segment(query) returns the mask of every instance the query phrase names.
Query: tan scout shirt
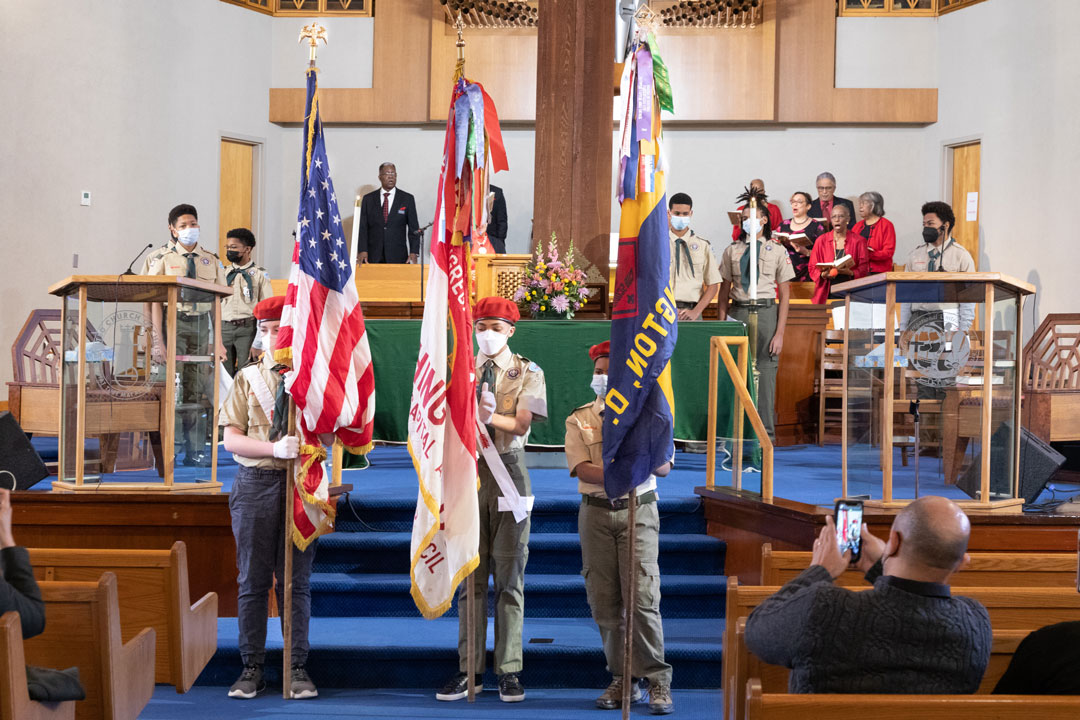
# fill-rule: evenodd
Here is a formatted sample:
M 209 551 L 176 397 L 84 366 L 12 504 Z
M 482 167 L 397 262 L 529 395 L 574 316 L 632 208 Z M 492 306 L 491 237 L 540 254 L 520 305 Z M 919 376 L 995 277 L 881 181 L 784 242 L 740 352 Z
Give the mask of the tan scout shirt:
M 681 238 L 669 230 L 670 250 L 670 281 L 676 301 L 696 303 L 700 301 L 704 287 L 721 283 L 722 279 L 709 241 L 696 235 L 692 230 Z M 686 248 L 689 252 L 691 263 L 686 263 L 686 254 L 681 245 L 680 240 L 686 243 Z
M 233 427 L 251 438 L 262 441 L 269 441 L 272 424 L 271 418 L 266 416 L 256 395 L 250 385 L 245 372 L 238 372 L 230 392 L 219 413 L 219 425 Z M 278 385 L 282 380 L 280 375 L 272 370 L 275 364 L 267 352 L 257 364 L 260 374 L 265 381 L 273 400 Z M 289 467 L 290 461 L 276 458 L 249 458 L 233 453 L 236 462 L 244 466 L 270 469 L 284 469 Z
M 519 407 L 533 412 L 534 420 L 547 418 L 546 385 L 543 372 L 539 366 L 527 359 L 510 351 L 507 346 L 494 357 L 495 388 L 496 414 L 514 417 Z M 529 432 L 519 437 L 496 429 L 494 441 L 496 449 L 500 454 L 524 448 Z M 476 358 L 476 377 L 479 384 L 483 366 L 489 358 L 479 353 Z
M 255 306 L 262 300 L 273 296 L 273 290 L 269 274 L 264 268 L 255 265 L 253 261 L 244 266 L 232 266 L 225 269 L 225 276 L 234 269 L 240 270 L 252 279 L 252 293 L 249 297 L 247 283 L 241 275 L 234 276 L 231 286 L 234 294 L 222 300 L 222 321 L 239 320 L 252 317 Z
M 976 268 L 973 258 L 967 250 L 950 237 L 946 243 L 935 269 L 947 272 L 974 272 Z M 924 243 L 912 250 L 908 257 L 906 270 L 910 272 L 928 272 L 930 260 L 929 253 L 930 245 Z
M 594 402 L 579 407 L 566 419 L 565 452 L 571 476 L 576 478 L 575 468 L 583 462 L 588 462 L 604 468 L 602 441 L 602 411 L 605 403 L 599 397 Z M 603 486 L 590 484 L 578 480 L 579 493 L 607 499 Z M 647 481 L 638 486 L 635 494 L 640 495 L 656 489 L 656 476 L 651 474 Z
M 794 279 L 795 275 L 788 253 L 782 244 L 769 240 L 764 240 L 758 258 L 759 273 L 756 299 L 775 299 L 779 283 L 788 282 Z M 720 265 L 720 273 L 724 281 L 731 282 L 730 298 L 735 301 L 742 302 L 750 300 L 749 293 L 743 289 L 741 279 L 741 256 L 750 249 L 747 242 L 737 241 L 728 246 L 724 251 Z
M 186 277 L 187 271 L 187 260 L 184 247 L 173 241 L 149 254 L 145 259 L 139 273 L 141 275 L 164 275 Z M 196 280 L 226 285 L 224 269 L 217 255 L 206 250 L 197 244 L 192 251 L 195 255 Z M 178 305 L 178 311 L 182 313 L 197 313 L 208 312 L 213 308 L 209 302 L 183 302 Z

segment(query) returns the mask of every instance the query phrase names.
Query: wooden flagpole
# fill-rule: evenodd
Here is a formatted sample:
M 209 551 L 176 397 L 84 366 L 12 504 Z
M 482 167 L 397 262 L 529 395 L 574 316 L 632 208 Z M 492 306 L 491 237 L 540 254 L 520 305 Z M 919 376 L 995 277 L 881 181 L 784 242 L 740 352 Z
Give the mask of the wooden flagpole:
M 622 713 L 623 720 L 629 720 L 633 681 L 632 668 L 633 646 L 633 621 L 636 604 L 636 512 L 637 500 L 636 487 L 631 487 L 628 497 L 628 523 L 629 527 L 627 557 L 627 563 L 624 572 L 626 587 L 623 593 L 625 618 Z
M 283 642 L 282 689 L 283 699 L 291 699 L 291 661 L 292 641 L 291 637 L 292 627 L 292 592 L 293 570 L 294 487 L 297 468 L 301 461 L 299 456 L 291 460 L 286 476 L 285 499 L 285 509 L 283 601 L 281 610 Z M 295 403 L 290 395 L 288 417 L 288 435 L 292 436 L 296 431 L 297 424 Z
M 466 612 L 467 616 L 466 623 L 467 645 L 466 657 L 467 673 L 467 701 L 473 704 L 476 700 L 475 667 L 476 650 L 474 633 L 475 629 L 475 603 L 474 592 L 476 571 L 474 570 L 466 578 Z

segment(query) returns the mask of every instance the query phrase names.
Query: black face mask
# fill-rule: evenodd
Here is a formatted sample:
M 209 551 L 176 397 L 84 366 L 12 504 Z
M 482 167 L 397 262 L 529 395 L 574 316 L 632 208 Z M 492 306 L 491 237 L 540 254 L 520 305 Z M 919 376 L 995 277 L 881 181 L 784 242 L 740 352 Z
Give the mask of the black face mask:
M 230 250 L 226 252 L 226 257 L 229 262 L 233 264 L 237 264 L 241 262 L 242 256 L 239 251 L 234 251 Z
M 924 227 L 922 230 L 923 239 L 925 243 L 930 244 L 937 242 L 942 228 Z

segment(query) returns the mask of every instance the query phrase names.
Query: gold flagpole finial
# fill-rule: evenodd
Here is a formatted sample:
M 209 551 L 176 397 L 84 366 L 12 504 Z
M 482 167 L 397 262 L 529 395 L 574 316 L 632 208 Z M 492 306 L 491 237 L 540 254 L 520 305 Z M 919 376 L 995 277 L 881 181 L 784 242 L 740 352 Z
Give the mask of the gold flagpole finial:
M 465 48 L 464 33 L 465 24 L 461 13 L 459 10 L 454 26 L 457 33 L 457 38 L 456 45 L 459 61 L 464 61 L 464 50 Z
M 638 29 L 638 36 L 643 39 L 650 33 L 655 33 L 660 24 L 660 16 L 652 10 L 648 3 L 639 7 L 634 16 L 634 20 Z
M 325 44 L 327 43 L 327 33 L 326 28 L 313 21 L 310 25 L 302 27 L 298 42 L 303 42 L 306 38 L 309 42 L 309 46 L 310 54 L 309 58 L 310 66 L 314 67 L 316 62 L 317 46 L 319 39 Z

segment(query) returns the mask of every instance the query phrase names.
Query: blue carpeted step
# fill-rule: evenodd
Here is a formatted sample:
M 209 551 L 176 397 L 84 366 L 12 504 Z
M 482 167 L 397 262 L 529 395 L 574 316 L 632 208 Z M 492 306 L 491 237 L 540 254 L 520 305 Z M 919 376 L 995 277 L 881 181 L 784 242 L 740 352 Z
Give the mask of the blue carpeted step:
M 311 652 L 306 666 L 319 687 L 437 688 L 458 668 L 457 649 L 458 619 L 446 617 L 431 621 L 409 618 L 312 618 L 310 630 Z M 590 619 L 526 619 L 523 635 L 524 670 L 521 677 L 527 688 L 604 687 L 611 680 L 601 651 L 599 633 Z M 682 620 L 665 618 L 665 659 L 673 666 L 674 684 L 681 688 L 714 688 L 719 686 L 723 620 Z M 235 618 L 219 619 L 217 652 L 199 678 L 198 685 L 226 686 L 235 680 L 241 669 Z M 282 642 L 279 625 L 271 621 L 267 638 L 267 668 L 271 681 L 280 676 Z M 489 666 L 493 632 L 490 620 L 487 635 Z
M 312 601 L 312 615 L 319 617 L 420 617 L 410 593 L 410 579 L 406 574 L 340 573 L 314 573 L 311 579 Z M 669 575 L 662 578 L 661 595 L 661 613 L 664 618 L 723 618 L 726 578 L 722 576 Z M 586 598 L 584 580 L 581 575 L 558 575 L 531 573 L 527 570 L 525 578 L 525 612 L 527 617 L 544 618 L 589 618 L 590 612 Z M 456 603 L 447 615 L 457 616 Z M 493 602 L 493 593 L 489 593 L 489 601 Z
M 415 491 L 411 496 L 374 495 L 355 490 L 339 500 L 337 531 L 342 532 L 411 532 L 416 503 Z M 576 533 L 580 496 L 568 494 L 552 497 L 537 496 L 532 514 L 531 533 Z M 662 533 L 676 534 L 700 534 L 706 531 L 701 498 L 694 496 L 662 497 L 659 501 Z
M 410 532 L 385 532 L 348 533 L 338 532 L 319 539 L 316 557 L 316 572 L 373 573 L 408 573 Z M 707 535 L 691 534 L 676 535 L 661 533 L 659 540 L 659 563 L 662 576 L 676 574 L 723 575 L 724 542 Z M 530 536 L 527 570 L 539 574 L 566 574 L 581 571 L 580 539 L 577 533 L 538 533 Z

